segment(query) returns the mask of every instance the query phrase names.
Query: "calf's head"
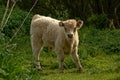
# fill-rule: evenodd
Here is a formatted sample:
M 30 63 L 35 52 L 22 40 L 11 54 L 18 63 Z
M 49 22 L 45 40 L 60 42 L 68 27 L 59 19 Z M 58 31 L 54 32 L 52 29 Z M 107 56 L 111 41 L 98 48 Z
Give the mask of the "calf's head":
M 72 39 L 73 39 L 78 28 L 79 29 L 82 27 L 83 23 L 83 21 L 81 20 L 77 21 L 73 19 L 68 20 L 59 22 L 59 26 L 62 27 L 64 27 L 67 38 Z

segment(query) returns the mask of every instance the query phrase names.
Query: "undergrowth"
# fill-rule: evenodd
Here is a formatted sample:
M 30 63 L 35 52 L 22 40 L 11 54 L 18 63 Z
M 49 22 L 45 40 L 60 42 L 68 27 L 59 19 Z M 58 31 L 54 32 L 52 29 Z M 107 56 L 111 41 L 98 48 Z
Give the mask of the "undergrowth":
M 120 57 L 119 50 L 120 48 L 118 44 L 117 46 L 117 42 L 119 45 L 119 37 L 115 37 L 118 36 L 120 34 L 119 30 L 102 30 L 102 31 L 90 28 L 84 28 L 79 31 L 80 40 L 79 49 L 79 56 L 82 64 L 84 68 L 84 72 L 77 76 L 76 75 L 76 66 L 74 62 L 72 61 L 71 57 L 67 56 L 66 57 L 64 63 L 65 73 L 62 74 L 64 75 L 60 74 L 62 77 L 60 77 L 57 69 L 58 67 L 58 63 L 56 55 L 54 52 L 50 53 L 45 49 L 42 52 L 40 58 L 41 63 L 43 70 L 43 72 L 42 73 L 38 73 L 34 67 L 33 60 L 33 56 L 32 54 L 29 36 L 23 36 L 15 38 L 11 44 L 13 48 L 8 48 L 8 50 L 3 49 L 3 48 L 0 44 L 0 50 L 1 48 L 0 55 L 0 63 L 1 61 L 0 68 L 0 74 L 1 80 L 7 79 L 12 80 L 16 79 L 20 80 L 23 79 L 34 80 L 39 79 L 46 80 L 50 79 L 51 80 L 55 79 L 62 80 L 68 79 L 73 80 L 77 80 L 77 78 L 73 79 L 70 79 L 69 77 L 72 73 L 73 77 L 72 78 L 76 76 L 84 80 L 88 80 L 88 79 L 92 80 L 97 78 L 97 80 L 101 80 L 100 79 L 96 77 L 101 76 L 102 76 L 101 79 L 113 79 L 117 80 L 119 79 L 120 65 L 120 61 L 119 63 Z M 2 38 L 0 39 L 1 43 L 4 43 L 4 38 Z M 112 45 L 113 48 L 110 47 L 112 43 L 113 47 Z M 4 35 L 1 35 L 1 37 L 4 37 Z M 54 76 L 58 76 L 58 78 L 56 77 Z M 12 45 L 12 44 L 16 44 L 14 45 Z M 113 74 L 113 76 L 110 75 Z M 108 75 L 109 77 L 109 78 L 107 77 Z M 115 40 L 112 39 L 114 38 Z M 117 52 L 116 50 L 117 48 Z M 52 75 L 52 79 L 51 77 Z

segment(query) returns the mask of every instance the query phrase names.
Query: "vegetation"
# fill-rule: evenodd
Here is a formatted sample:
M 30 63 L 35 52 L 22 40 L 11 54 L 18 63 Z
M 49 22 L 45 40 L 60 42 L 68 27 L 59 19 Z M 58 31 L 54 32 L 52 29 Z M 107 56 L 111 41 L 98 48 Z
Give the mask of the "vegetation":
M 43 68 L 43 72 L 40 73 L 36 71 L 35 67 L 34 69 L 33 58 L 30 43 L 29 36 L 24 36 L 13 39 L 15 40 L 9 45 L 10 47 L 6 50 L 4 50 L 1 46 L 0 49 L 1 49 L 0 54 L 0 59 L 1 63 L 0 68 L 0 74 L 1 80 L 14 80 L 12 79 L 24 80 L 28 79 L 29 80 L 52 80 L 56 79 L 61 80 L 80 80 L 78 79 L 85 80 L 95 80 L 93 79 L 102 80 L 119 80 L 120 78 L 120 61 L 119 63 L 120 57 L 120 48 L 119 44 L 120 37 L 114 37 L 114 35 L 119 36 L 120 34 L 120 30 L 104 30 L 100 31 L 96 29 L 90 28 L 84 28 L 79 31 L 80 38 L 79 53 L 79 54 L 81 61 L 82 64 L 84 68 L 84 72 L 82 73 L 77 73 L 76 70 L 76 66 L 69 56 L 67 56 L 64 62 L 65 72 L 62 74 L 58 73 L 58 69 L 57 71 L 58 65 L 58 63 L 55 52 L 51 53 L 50 53 L 45 50 L 41 53 L 41 63 Z M 1 41 L 4 42 L 4 39 L 0 38 Z M 97 34 L 93 34 L 97 32 Z M 115 39 L 116 41 L 113 40 Z
M 113 29 L 118 28 L 120 28 L 120 3 L 119 5 L 120 1 L 118 0 L 74 0 L 76 1 L 70 0 L 38 0 L 38 1 L 34 9 L 33 8 L 33 13 L 38 13 L 42 15 L 45 15 L 57 18 L 63 17 L 66 18 L 75 18 L 79 17 L 83 20 L 84 20 L 86 24 L 90 23 L 85 20 L 89 19 L 87 18 L 92 16 L 95 15 L 106 15 L 106 20 L 107 18 L 108 23 L 105 23 L 109 25 L 110 26 L 106 26 Z M 36 0 L 14 0 L 17 1 L 16 5 L 21 9 L 28 11 Z M 0 0 L 3 5 L 6 5 L 7 0 Z M 13 3 L 11 1 L 10 3 L 11 7 Z M 70 15 L 67 15 L 68 14 Z
M 101 11 L 101 4 L 97 7 L 98 2 L 102 1 L 102 3 L 105 3 L 105 1 L 107 5 L 109 1 L 99 0 L 97 2 L 94 0 L 88 5 L 87 4 L 89 0 L 83 1 L 85 0 L 76 0 L 76 1 L 72 3 L 77 5 L 73 5 L 69 6 L 72 0 L 67 0 L 64 2 L 61 0 L 39 0 L 37 5 L 33 10 L 33 11 L 28 17 L 23 25 L 15 36 L 14 35 L 22 23 L 32 5 L 33 5 L 34 1 L 35 0 L 17 0 L 22 2 L 18 3 L 17 3 L 10 16 L 7 23 L 3 29 L 2 31 L 0 26 L 0 80 L 57 80 L 109 80 L 119 80 L 120 78 L 120 29 L 115 29 L 120 27 L 116 25 L 114 29 L 110 28 L 109 27 L 108 13 L 105 6 L 109 6 L 104 4 L 102 5 L 104 8 L 103 12 L 99 11 L 99 7 Z M 80 73 L 76 73 L 76 66 L 74 62 L 72 60 L 70 56 L 66 56 L 66 58 L 64 62 L 65 72 L 62 74 L 58 73 L 58 63 L 55 52 L 49 53 L 46 48 L 42 51 L 40 60 L 42 65 L 43 71 L 39 73 L 34 67 L 33 58 L 30 41 L 29 31 L 30 27 L 30 22 L 32 17 L 34 13 L 40 13 L 46 15 L 51 16 L 57 19 L 64 20 L 70 18 L 83 19 L 85 19 L 85 23 L 83 27 L 78 31 L 80 40 L 78 53 L 82 64 L 84 68 L 84 72 Z M 0 24 L 1 22 L 4 14 L 5 8 L 4 4 L 6 5 L 7 0 L 0 0 Z M 119 8 L 118 4 L 119 0 L 117 0 L 114 4 L 111 9 L 112 9 L 116 8 L 114 6 L 118 6 L 117 8 Z M 84 6 L 79 9 L 85 9 L 85 10 L 82 10 L 83 12 L 78 11 L 78 9 L 76 10 L 75 8 L 80 6 Z M 10 1 L 10 6 L 8 9 L 7 15 L 8 15 L 11 9 L 11 7 L 13 3 Z M 90 10 L 86 10 L 87 8 L 88 6 L 92 12 L 87 16 Z M 115 0 L 110 0 L 109 4 L 114 1 Z M 72 9 L 73 10 L 78 13 L 72 13 Z M 26 1 L 28 1 L 28 5 L 25 5 Z M 82 3 L 78 4 L 77 1 Z M 62 5 L 58 4 L 62 2 Z M 40 5 L 40 10 L 38 10 L 38 9 Z M 94 9 L 94 6 L 97 8 Z M 116 15 L 119 16 L 119 13 Z M 91 3 L 91 7 L 89 7 L 90 5 Z M 97 9 L 98 11 L 96 12 L 95 12 Z M 80 16 L 77 14 L 81 14 Z M 102 13 L 105 12 L 105 14 Z M 84 3 L 83 5 L 81 4 Z M 52 4 L 54 5 L 49 5 Z M 29 7 L 24 7 L 27 6 Z M 69 9 L 67 8 L 70 7 Z M 114 15 L 114 11 L 113 14 Z

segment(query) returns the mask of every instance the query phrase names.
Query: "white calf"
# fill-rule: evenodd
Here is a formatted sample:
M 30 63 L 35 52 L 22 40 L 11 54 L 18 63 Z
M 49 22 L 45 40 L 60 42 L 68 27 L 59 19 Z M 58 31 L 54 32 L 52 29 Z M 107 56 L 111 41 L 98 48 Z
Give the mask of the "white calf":
M 55 51 L 57 55 L 59 63 L 59 71 L 62 72 L 63 72 L 63 67 L 64 55 L 67 54 L 71 54 L 73 58 L 77 64 L 78 66 L 78 71 L 82 72 L 82 66 L 81 66 L 78 54 L 78 44 L 79 42 L 77 29 L 80 29 L 82 27 L 83 23 L 83 21 L 81 20 L 77 21 L 73 19 L 68 20 L 64 21 L 60 21 L 49 17 L 41 16 L 37 14 L 37 15 L 34 16 L 31 23 L 31 27 L 30 31 L 31 37 L 31 41 L 32 49 L 35 60 L 37 66 L 35 67 L 39 70 L 42 70 L 41 65 L 40 67 L 39 54 L 40 52 L 44 46 L 48 47 L 50 49 L 55 49 Z

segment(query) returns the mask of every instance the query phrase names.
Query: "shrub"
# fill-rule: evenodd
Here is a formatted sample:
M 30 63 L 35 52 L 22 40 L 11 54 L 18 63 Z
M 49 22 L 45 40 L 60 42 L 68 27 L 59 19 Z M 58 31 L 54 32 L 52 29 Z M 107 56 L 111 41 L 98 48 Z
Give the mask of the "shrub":
M 12 13 L 4 29 L 3 28 L 3 32 L 6 36 L 10 37 L 14 36 L 13 35 L 20 26 L 22 22 L 26 16 L 28 12 L 23 11 L 18 8 L 15 8 Z M 32 14 L 30 15 L 29 16 L 25 22 L 22 28 L 21 27 L 21 32 L 20 30 L 19 34 L 24 35 L 25 34 L 29 34 L 30 22 L 31 22 Z M 0 13 L 3 13 L 5 8 L 1 7 L 3 8 L 1 8 L 3 12 Z M 0 19 L 3 19 L 1 17 L 3 16 L 0 16 Z
M 98 29 L 103 29 L 109 27 L 108 25 L 108 21 L 107 16 L 102 14 L 100 15 L 95 14 L 93 15 L 92 16 L 87 19 L 89 20 L 87 20 L 90 26 L 93 26 Z
M 64 18 L 68 17 L 68 11 L 64 4 L 64 1 L 58 0 L 38 0 L 38 1 L 35 7 L 32 12 L 36 14 L 37 13 L 41 15 L 48 16 L 50 16 L 54 18 L 61 19 L 61 18 L 64 19 L 62 18 L 66 19 Z M 17 2 L 18 7 L 21 7 L 19 8 L 27 11 L 29 11 L 29 10 L 32 6 L 35 1 L 36 0 L 22 0 L 21 2 L 20 0 L 18 4 Z
M 111 54 L 119 54 L 120 52 L 120 40 L 119 42 L 120 38 L 119 36 L 120 34 L 120 30 L 111 30 L 107 29 L 103 30 L 99 30 L 94 28 L 88 27 L 90 28 L 82 28 L 79 32 L 80 39 L 79 48 L 79 53 L 81 57 L 82 55 L 82 58 L 86 58 L 86 57 L 90 56 L 94 57 L 98 55 Z

